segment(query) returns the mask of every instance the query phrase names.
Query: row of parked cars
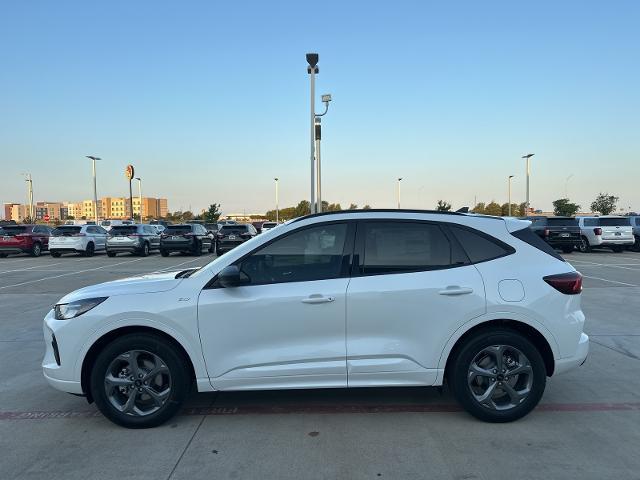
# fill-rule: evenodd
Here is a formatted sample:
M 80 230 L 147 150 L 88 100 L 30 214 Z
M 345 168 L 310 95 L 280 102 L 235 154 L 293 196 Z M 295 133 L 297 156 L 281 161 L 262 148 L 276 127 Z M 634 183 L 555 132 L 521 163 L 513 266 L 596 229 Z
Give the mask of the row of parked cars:
M 105 226 L 93 224 L 76 224 L 62 225 L 55 228 L 44 225 L 15 224 L 1 226 L 0 231 L 0 258 L 6 257 L 10 254 L 27 253 L 36 257 L 48 250 L 52 257 L 58 258 L 66 253 L 79 253 L 89 257 L 97 252 L 104 251 L 110 257 L 114 257 L 119 253 L 130 253 L 146 256 L 153 251 L 158 251 L 165 257 L 175 252 L 197 255 L 207 252 L 221 254 L 226 252 L 257 235 L 258 231 L 254 225 L 237 223 L 211 224 L 190 223 L 175 225 L 157 223 L 153 224 L 139 224 L 128 222 Z M 276 223 L 264 222 L 262 232 L 274 227 Z
M 531 229 L 551 246 L 566 253 L 571 253 L 575 248 L 583 252 L 589 252 L 595 248 L 609 248 L 615 252 L 621 252 L 627 248 L 636 251 L 640 251 L 640 216 L 596 216 L 562 217 L 531 216 L 524 218 L 532 222 Z

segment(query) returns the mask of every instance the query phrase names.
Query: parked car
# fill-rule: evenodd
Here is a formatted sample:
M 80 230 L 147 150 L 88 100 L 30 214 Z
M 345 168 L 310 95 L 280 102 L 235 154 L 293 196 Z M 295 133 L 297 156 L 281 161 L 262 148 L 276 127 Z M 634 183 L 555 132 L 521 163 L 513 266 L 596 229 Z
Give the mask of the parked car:
M 633 215 L 629 217 L 631 225 L 633 230 L 634 238 L 634 243 L 631 247 L 632 251 L 640 252 L 640 216 Z
M 272 229 L 278 226 L 278 223 L 274 222 L 264 222 L 262 225 L 261 229 L 261 233 L 263 233 Z
M 53 230 L 49 244 L 49 248 L 51 256 L 56 258 L 60 257 L 63 253 L 79 253 L 85 256 L 93 256 L 95 252 L 101 251 L 105 251 L 108 233 L 105 229 L 97 225 L 88 224 L 84 225 L 62 225 Z
M 220 229 L 216 237 L 217 243 L 217 254 L 220 255 L 228 251 L 254 237 L 258 234 L 254 226 L 250 224 L 225 224 Z
M 623 251 L 626 246 L 630 246 L 634 244 L 634 236 L 630 221 L 630 217 L 616 216 L 602 216 L 598 217 L 578 217 L 581 233 L 581 244 L 579 248 L 581 252 L 588 252 L 595 248 L 607 247 L 618 253 Z
M 109 232 L 106 245 L 106 249 L 108 257 L 115 257 L 118 253 L 125 252 L 134 253 L 143 256 L 148 256 L 151 250 L 159 250 L 160 246 L 160 237 L 154 225 L 134 224 L 128 225 L 113 226 Z
M 44 225 L 28 225 L 8 224 L 0 227 L 0 258 L 4 258 L 13 253 L 27 253 L 35 257 L 40 256 L 42 252 L 49 248 L 49 240 L 52 228 Z
M 164 231 L 166 227 L 164 225 L 158 224 L 151 224 L 150 226 L 155 230 L 158 235 L 161 235 L 163 231 Z
M 105 230 L 109 231 L 112 227 L 116 226 L 125 225 L 134 225 L 135 223 L 134 221 L 130 220 L 103 220 L 100 222 L 100 226 L 104 228 Z
M 581 244 L 581 237 L 580 228 L 577 218 L 557 216 L 552 217 L 540 216 L 523 217 L 532 222 L 530 229 L 539 236 L 552 247 L 561 250 L 565 253 L 571 253 L 577 247 L 579 248 Z
M 169 222 L 162 220 L 151 220 L 149 223 L 149 224 L 154 225 L 161 225 L 164 227 L 165 227 L 171 224 Z
M 214 252 L 215 244 L 203 225 L 197 224 L 183 224 L 181 225 L 168 225 L 161 235 L 160 242 L 160 251 L 162 256 L 169 256 L 170 253 L 176 251 L 184 253 L 190 253 L 194 255 L 200 255 L 204 252 Z
M 139 428 L 160 425 L 179 411 L 192 385 L 200 391 L 401 386 L 440 386 L 446 381 L 463 408 L 484 421 L 501 422 L 516 420 L 531 411 L 542 397 L 547 376 L 557 375 L 584 363 L 589 349 L 581 303 L 582 276 L 521 220 L 460 214 L 402 210 L 363 210 L 310 215 L 279 226 L 276 233 L 258 236 L 201 268 L 142 276 L 82 288 L 61 298 L 43 320 L 46 350 L 42 364 L 45 377 L 54 388 L 88 397 L 109 420 L 126 427 Z

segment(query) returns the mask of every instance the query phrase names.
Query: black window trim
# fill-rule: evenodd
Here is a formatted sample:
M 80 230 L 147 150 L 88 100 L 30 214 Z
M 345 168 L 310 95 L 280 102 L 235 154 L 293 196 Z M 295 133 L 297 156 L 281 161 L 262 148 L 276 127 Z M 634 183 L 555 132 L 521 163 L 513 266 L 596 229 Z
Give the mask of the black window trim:
M 356 229 L 356 221 L 349 219 L 343 219 L 324 222 L 313 223 L 282 234 L 258 246 L 238 259 L 228 265 L 228 266 L 241 264 L 247 257 L 281 239 L 283 239 L 291 235 L 305 230 L 322 226 L 338 224 L 346 224 L 347 228 L 345 242 L 343 249 L 341 270 L 338 276 L 330 278 L 326 278 L 314 280 L 305 280 L 304 282 L 294 281 L 288 281 L 268 283 L 259 283 L 243 285 L 243 287 L 247 287 L 284 284 L 289 283 L 304 283 L 344 278 L 349 278 L 352 268 L 354 256 L 354 245 Z M 217 283 L 217 274 L 206 283 L 202 290 L 225 288 Z
M 504 254 L 475 262 L 471 261 L 466 252 L 453 233 L 450 231 L 450 235 L 463 251 L 469 260 L 469 264 L 474 265 L 491 261 L 511 255 L 516 253 L 516 248 L 497 238 L 482 231 L 469 226 L 451 222 L 445 222 L 449 225 L 461 228 L 479 236 L 495 244 L 505 250 Z M 447 229 L 449 231 L 448 226 Z
M 446 226 L 449 222 L 417 219 L 379 218 L 357 220 L 357 223 L 354 256 L 351 273 L 352 278 L 360 277 L 403 274 L 445 270 L 471 265 L 469 258 L 465 251 Z M 436 266 L 424 268 L 413 268 L 391 272 L 376 272 L 366 273 L 363 271 L 364 253 L 364 230 L 363 226 L 368 223 L 404 223 L 433 225 L 438 226 L 449 242 L 451 247 L 451 252 L 452 262 L 455 257 L 463 258 L 467 261 L 454 263 L 444 266 Z

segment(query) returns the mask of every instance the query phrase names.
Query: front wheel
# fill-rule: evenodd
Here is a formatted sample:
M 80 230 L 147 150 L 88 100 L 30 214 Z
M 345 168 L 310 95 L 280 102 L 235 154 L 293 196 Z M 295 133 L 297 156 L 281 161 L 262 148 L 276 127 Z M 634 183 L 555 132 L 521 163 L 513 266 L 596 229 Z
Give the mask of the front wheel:
M 112 258 L 115 257 L 116 257 L 117 253 L 114 251 L 107 251 L 107 256 Z
M 546 371 L 544 361 L 538 350 L 527 338 L 516 332 L 508 329 L 496 329 L 492 331 L 484 330 L 466 340 L 456 352 L 448 369 L 448 380 L 455 396 L 465 410 L 478 419 L 489 422 L 508 422 L 516 420 L 526 415 L 537 405 L 543 394 L 546 382 Z
M 30 253 L 30 255 L 34 257 L 38 257 L 41 255 L 42 251 L 42 247 L 40 243 L 39 242 L 35 242 L 37 243 L 34 243 Z
M 167 257 L 169 256 L 169 252 L 167 250 L 161 249 L 160 252 L 162 257 Z
M 149 244 L 145 242 L 142 247 L 140 254 L 143 257 L 147 257 L 149 254 Z
M 637 235 L 633 238 L 635 238 L 635 242 L 634 243 L 631 247 L 631 250 L 635 252 L 640 252 L 640 236 Z
M 109 419 L 119 425 L 129 428 L 148 428 L 158 426 L 172 417 L 177 413 L 189 392 L 191 381 L 188 360 L 178 352 L 175 346 L 163 338 L 153 334 L 143 333 L 133 333 L 119 338 L 110 343 L 98 354 L 91 373 L 90 386 L 92 395 L 99 410 Z

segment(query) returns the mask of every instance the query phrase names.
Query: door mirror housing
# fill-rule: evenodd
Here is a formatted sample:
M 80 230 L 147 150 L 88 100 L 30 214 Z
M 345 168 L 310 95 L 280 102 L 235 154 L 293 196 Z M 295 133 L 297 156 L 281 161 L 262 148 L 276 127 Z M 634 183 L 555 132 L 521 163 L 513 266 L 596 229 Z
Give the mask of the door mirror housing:
M 243 283 L 241 279 L 240 268 L 236 265 L 229 265 L 221 270 L 217 277 L 217 282 L 224 288 L 230 288 L 234 287 L 239 286 Z

